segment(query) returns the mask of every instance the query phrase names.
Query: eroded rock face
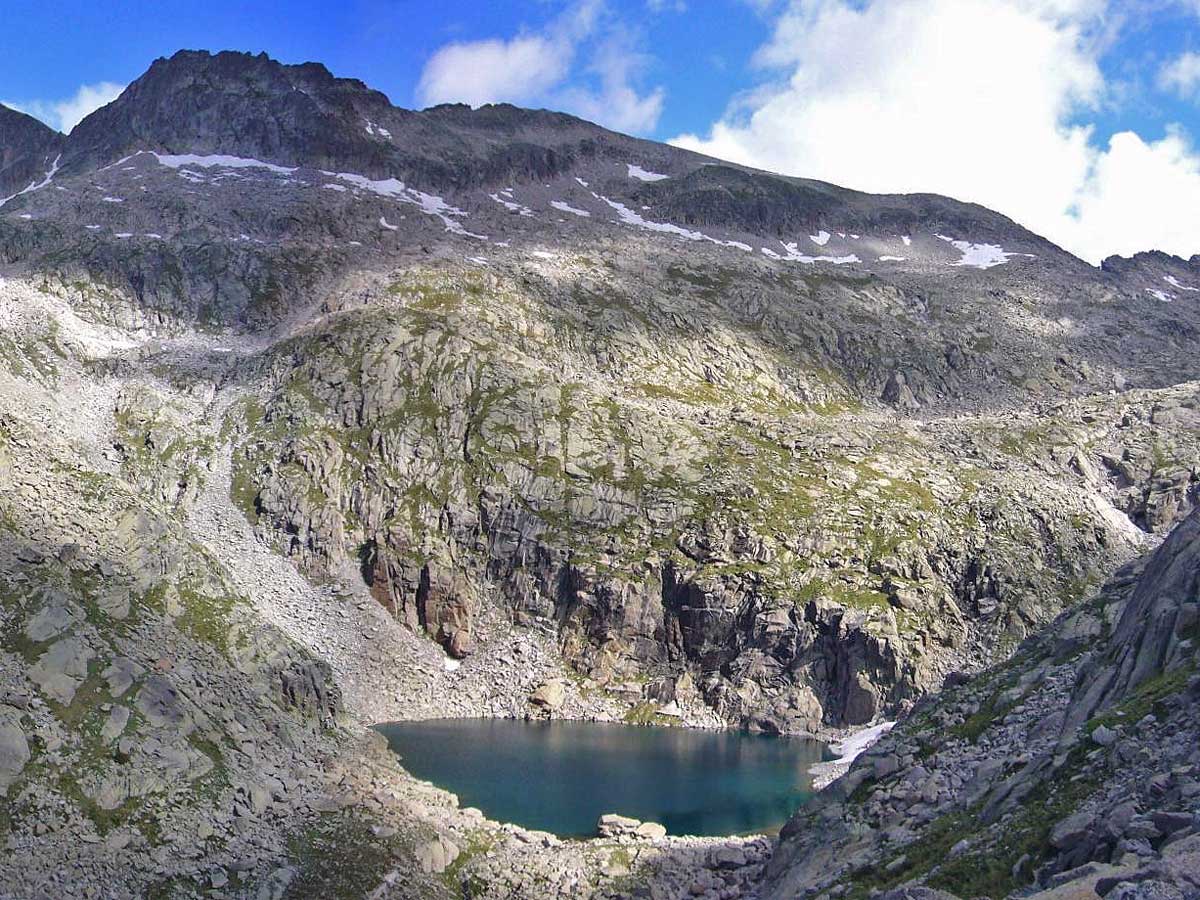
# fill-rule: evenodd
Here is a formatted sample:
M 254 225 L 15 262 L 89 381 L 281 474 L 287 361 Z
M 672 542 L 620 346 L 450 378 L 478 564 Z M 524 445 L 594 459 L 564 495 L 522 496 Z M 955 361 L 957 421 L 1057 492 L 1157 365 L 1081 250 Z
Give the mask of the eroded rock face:
M 605 338 L 605 355 L 570 356 L 587 379 L 547 384 L 539 362 L 556 340 L 547 333 L 510 340 L 549 308 L 584 317 L 596 299 L 502 277 L 427 273 L 402 276 L 392 285 L 395 306 L 355 313 L 341 331 L 322 333 L 272 363 L 273 395 L 238 449 L 239 475 L 255 492 L 246 512 L 275 531 L 293 559 L 318 576 L 354 560 L 378 601 L 399 620 L 461 657 L 477 642 L 482 610 L 498 609 L 518 625 L 552 624 L 569 663 L 604 686 L 688 673 L 709 704 L 729 722 L 777 732 L 865 722 L 900 711 L 953 669 L 976 665 L 1018 642 L 1141 546 L 1145 536 L 1113 503 L 1133 502 L 1151 471 L 1109 484 L 1098 457 L 1114 450 L 1141 460 L 1165 431 L 1152 421 L 1152 404 L 1094 402 L 1058 411 L 1050 421 L 1000 425 L 947 421 L 915 431 L 849 417 L 788 422 L 728 408 L 722 388 L 690 406 L 607 388 L 605 379 L 652 363 L 684 389 L 689 372 L 725 368 L 799 404 L 798 388 L 736 344 L 707 344 Z M 705 310 L 675 275 L 676 296 L 664 291 L 619 319 L 624 327 L 656 336 L 679 316 Z M 1188 437 L 1171 458 L 1188 459 Z
M 1200 511 L 1193 513 L 1176 527 L 1150 561 L 1141 580 L 1115 626 L 1106 652 L 1086 667 L 1080 678 L 1080 686 L 1071 704 L 1067 726 L 1079 726 L 1101 708 L 1117 704 L 1131 695 L 1143 684 L 1169 670 L 1177 669 L 1191 659 L 1200 640 L 1200 515 Z

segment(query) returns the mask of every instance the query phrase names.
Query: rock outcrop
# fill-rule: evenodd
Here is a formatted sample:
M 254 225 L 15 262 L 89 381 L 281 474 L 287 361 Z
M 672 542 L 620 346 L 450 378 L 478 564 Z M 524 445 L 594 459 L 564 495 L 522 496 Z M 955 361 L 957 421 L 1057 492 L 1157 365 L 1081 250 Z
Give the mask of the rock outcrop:
M 1200 679 L 1194 630 L 1200 562 L 1200 513 L 1192 513 L 1149 558 L 1122 570 L 1093 601 L 1069 614 L 1022 647 L 1012 662 L 975 680 L 968 679 L 923 704 L 844 775 L 821 800 L 789 822 L 769 870 L 763 896 L 779 898 L 868 887 L 947 891 L 960 897 L 1020 894 L 1038 896 L 1195 896 L 1200 887 L 1195 866 L 1200 828 L 1195 799 L 1200 795 L 1199 715 Z

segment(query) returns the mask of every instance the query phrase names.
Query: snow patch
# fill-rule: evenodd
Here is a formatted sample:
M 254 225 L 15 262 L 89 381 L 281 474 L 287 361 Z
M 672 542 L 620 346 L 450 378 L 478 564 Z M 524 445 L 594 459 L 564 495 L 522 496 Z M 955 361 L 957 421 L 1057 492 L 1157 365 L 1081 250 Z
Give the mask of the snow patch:
M 326 189 L 344 193 L 348 191 L 348 188 L 342 185 L 331 183 L 327 183 L 322 186 Z
M 1140 546 L 1149 540 L 1149 535 L 1132 522 L 1128 515 L 1117 508 L 1106 498 L 1096 492 L 1091 498 L 1092 504 L 1101 517 L 1112 530 L 1122 535 L 1135 546 Z
M 812 256 L 801 253 L 797 242 L 788 243 L 781 241 L 785 253 L 781 254 L 769 248 L 762 248 L 762 253 L 770 258 L 778 261 L 797 262 L 805 264 L 826 263 L 837 265 L 857 264 L 861 262 L 860 258 L 853 254 L 846 256 Z
M 902 236 L 901 239 L 905 246 L 908 247 L 912 245 L 912 240 L 910 236 Z
M 531 209 L 513 200 L 511 191 L 502 191 L 488 195 L 493 200 L 502 205 L 511 212 L 514 212 L 523 217 L 533 217 L 534 213 Z
M 734 247 L 746 251 L 753 251 L 750 246 L 738 241 L 725 241 L 709 236 L 697 231 L 692 231 L 671 223 L 658 223 L 646 219 L 623 204 L 600 195 L 592 194 L 599 200 L 605 203 L 615 210 L 623 224 L 649 231 L 675 235 L 688 241 L 707 241 L 718 245 Z
M 443 669 L 447 672 L 452 672 L 458 670 L 461 665 L 461 661 L 447 656 L 443 660 Z
M 971 267 L 981 269 L 987 269 L 1007 263 L 1014 256 L 1026 255 L 1003 250 L 999 245 L 989 244 L 977 244 L 938 234 L 936 237 L 954 246 L 962 255 L 961 259 L 951 265 L 959 267 Z
M 589 188 L 589 183 L 581 178 L 579 177 L 575 177 L 575 181 L 580 185 L 586 189 Z
M 560 200 L 550 201 L 550 206 L 562 212 L 568 213 L 580 217 L 591 217 L 591 213 L 585 210 L 579 209 L 571 206 L 565 202 Z
M 1167 274 L 1163 280 L 1170 285 L 1178 290 L 1186 292 L 1200 292 L 1200 288 L 1185 285 L 1181 283 L 1173 276 Z
M 897 262 L 906 261 L 907 257 L 885 255 L 879 257 L 879 261 L 884 262 Z
M 1173 302 L 1176 298 L 1172 295 L 1161 290 L 1155 289 L 1147 289 L 1147 292 L 1153 296 L 1158 300 L 1165 303 Z
M 404 182 L 394 178 L 379 180 L 372 180 L 361 175 L 350 173 L 325 173 L 360 189 L 383 197 L 418 206 L 422 213 L 438 218 L 443 224 L 447 232 L 486 241 L 488 236 L 467 231 L 454 217 L 461 217 L 466 215 L 465 211 L 452 206 L 442 198 L 406 186 Z
M 823 787 L 844 774 L 858 757 L 894 727 L 895 722 L 882 722 L 852 734 L 841 741 L 831 745 L 830 749 L 839 755 L 836 759 L 814 764 L 809 769 L 809 773 L 813 775 L 816 786 Z
M 109 196 L 103 197 L 103 202 L 117 204 L 125 202 L 124 198 Z
M 627 169 L 628 177 L 645 182 L 655 182 L 668 179 L 670 176 L 663 174 L 653 172 L 634 164 L 627 164 Z
M 390 140 L 392 136 L 389 130 L 375 124 L 369 120 L 366 120 L 366 132 L 369 136 L 374 137 L 378 136 Z
M 810 235 L 809 238 L 816 246 L 824 246 L 828 243 L 832 236 L 829 232 L 822 230 L 815 235 Z
M 385 217 L 381 216 L 379 220 L 380 226 L 385 229 L 391 231 L 398 231 L 398 226 L 390 224 Z

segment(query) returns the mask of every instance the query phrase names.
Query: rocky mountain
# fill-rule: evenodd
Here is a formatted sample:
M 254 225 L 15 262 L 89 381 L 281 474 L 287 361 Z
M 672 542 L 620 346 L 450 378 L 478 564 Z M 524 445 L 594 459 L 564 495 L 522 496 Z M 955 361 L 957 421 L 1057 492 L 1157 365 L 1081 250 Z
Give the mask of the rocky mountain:
M 1200 490 L 1200 386 L 1196 372 L 1200 263 L 1151 253 L 1093 268 L 995 212 L 943 197 L 872 195 L 740 167 L 613 133 L 566 115 L 501 106 L 401 110 L 362 83 L 259 56 L 185 51 L 156 63 L 119 98 L 63 136 L 0 108 L 0 246 L 1 569 L 0 836 L 22 871 L 0 876 L 0 893 L 42 897 L 101 882 L 113 896 L 315 896 L 739 895 L 755 891 L 769 842 L 661 839 L 629 859 L 627 838 L 567 844 L 487 821 L 409 777 L 363 731 L 372 721 L 451 715 L 558 716 L 825 734 L 903 717 L 893 734 L 786 831 L 763 890 L 891 888 L 913 878 L 959 890 L 924 864 L 985 795 L 959 790 L 984 767 L 1040 798 L 1064 765 L 1035 754 L 1052 736 L 1021 732 L 1070 700 L 1054 735 L 1090 790 L 1118 790 L 1127 760 L 1078 759 L 1082 726 L 1129 701 L 1150 671 L 1178 690 L 1179 642 L 1155 561 L 1121 617 L 1138 565 L 1169 533 L 1175 580 L 1194 570 L 1182 550 Z M 1035 854 L 988 896 L 1054 880 L 1074 862 L 1125 861 L 1113 840 L 1074 854 Z M 986 740 L 948 745 L 944 771 L 914 748 L 962 729 Z M 1015 799 L 970 838 L 972 861 L 1020 810 Z M 909 842 L 921 849 L 874 881 L 858 875 Z M 873 780 L 862 774 L 883 755 L 897 766 Z M 1156 860 L 1179 829 L 1146 840 Z M 805 859 L 845 853 L 819 874 Z M 902 805 L 931 778 L 930 799 Z

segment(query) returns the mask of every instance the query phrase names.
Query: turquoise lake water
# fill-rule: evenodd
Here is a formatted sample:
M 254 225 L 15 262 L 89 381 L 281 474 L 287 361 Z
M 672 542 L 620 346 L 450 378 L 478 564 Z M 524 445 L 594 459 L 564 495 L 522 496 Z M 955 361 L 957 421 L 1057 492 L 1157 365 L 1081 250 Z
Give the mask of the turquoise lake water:
M 489 818 L 567 837 L 593 836 L 599 815 L 612 812 L 663 824 L 672 835 L 731 835 L 779 828 L 812 794 L 809 765 L 831 757 L 823 744 L 809 739 L 725 732 L 574 722 L 532 722 L 491 719 L 458 719 L 389 723 L 377 726 L 410 774 L 458 794 L 461 805 L 479 807 Z

